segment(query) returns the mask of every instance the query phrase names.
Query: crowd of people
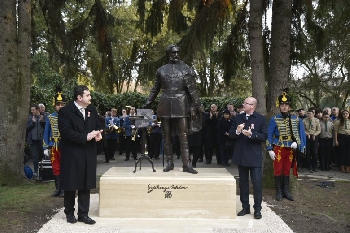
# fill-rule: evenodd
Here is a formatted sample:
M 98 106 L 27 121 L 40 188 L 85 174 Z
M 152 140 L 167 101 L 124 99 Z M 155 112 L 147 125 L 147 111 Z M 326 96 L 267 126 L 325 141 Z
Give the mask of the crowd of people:
M 350 133 L 349 120 L 349 111 L 346 109 L 340 109 L 337 107 L 326 107 L 322 109 L 312 107 L 306 111 L 303 109 L 298 109 L 297 112 L 298 117 L 302 118 L 306 134 L 306 156 L 299 156 L 299 170 L 305 168 L 310 172 L 317 172 L 318 170 L 329 171 L 332 167 L 337 168 L 342 172 L 350 172 L 350 157 L 348 154 Z
M 131 156 L 134 160 L 138 159 L 138 153 L 147 154 L 152 159 L 166 158 L 167 164 L 162 171 L 169 172 L 174 169 L 174 155 L 183 162 L 183 172 L 197 174 L 196 168 L 198 162 L 205 162 L 209 167 L 215 154 L 217 164 L 227 167 L 232 163 L 238 166 L 240 194 L 242 210 L 238 212 L 238 216 L 250 214 L 249 193 L 249 177 L 253 185 L 254 206 L 254 219 L 261 219 L 262 185 L 262 163 L 263 143 L 266 143 L 266 149 L 273 163 L 276 192 L 276 200 L 280 201 L 284 198 L 295 201 L 289 190 L 290 169 L 296 177 L 302 168 L 306 168 L 312 173 L 321 170 L 328 171 L 331 166 L 339 168 L 341 172 L 350 172 L 350 129 L 349 110 L 340 110 L 336 107 L 323 109 L 309 108 L 305 114 L 304 108 L 293 112 L 291 108 L 292 102 L 287 90 L 280 95 L 276 102 L 280 113 L 271 117 L 269 124 L 264 116 L 256 112 L 258 101 L 253 97 L 246 98 L 243 103 L 235 108 L 233 103 L 228 104 L 223 111 L 219 111 L 217 105 L 213 103 L 207 111 L 200 102 L 196 88 L 195 80 L 196 72 L 180 60 L 178 45 L 169 45 L 166 52 L 170 62 L 157 70 L 157 78 L 143 108 L 149 110 L 160 91 L 162 92 L 157 109 L 152 110 L 153 115 L 146 125 L 139 126 L 136 124 L 139 117 L 134 106 L 116 106 L 103 115 L 97 113 L 97 109 L 91 105 L 91 95 L 87 86 L 81 85 L 74 88 L 74 101 L 68 104 L 61 88 L 57 88 L 54 98 L 55 111 L 50 114 L 46 112 L 43 104 L 31 107 L 26 127 L 26 143 L 29 144 L 34 166 L 34 177 L 38 174 L 39 162 L 43 157 L 43 148 L 48 147 L 56 188 L 52 196 L 64 197 L 64 212 L 69 223 L 82 222 L 89 224 L 96 223 L 88 216 L 90 197 L 90 190 L 96 187 L 96 175 L 97 155 L 104 153 L 106 163 L 115 160 L 115 154 L 125 155 L 125 161 L 129 161 Z M 78 195 L 78 219 L 74 216 L 76 191 Z

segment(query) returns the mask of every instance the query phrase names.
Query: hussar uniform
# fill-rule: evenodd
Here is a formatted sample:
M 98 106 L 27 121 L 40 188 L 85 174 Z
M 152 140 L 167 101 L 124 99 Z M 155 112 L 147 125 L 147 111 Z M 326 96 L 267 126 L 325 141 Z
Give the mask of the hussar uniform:
M 289 191 L 289 176 L 291 167 L 293 167 L 293 174 L 298 177 L 297 160 L 296 158 L 297 154 L 297 149 L 301 152 L 305 153 L 306 137 L 304 127 L 300 118 L 292 115 L 289 112 L 285 113 L 282 112 L 271 118 L 268 127 L 268 135 L 266 143 L 267 145 L 266 149 L 271 152 L 275 157 L 273 162 L 276 191 L 277 192 L 276 197 L 277 200 L 282 200 L 282 196 L 290 200 L 294 200 Z M 284 92 L 277 98 L 277 108 L 281 103 L 290 105 L 291 101 L 286 91 Z M 291 148 L 293 143 L 296 144 L 295 149 Z M 283 179 L 283 191 L 282 193 L 281 183 Z
M 55 111 L 47 117 L 49 119 L 46 123 L 44 134 L 44 141 L 46 145 L 50 148 L 50 158 L 52 166 L 53 174 L 55 177 L 55 183 L 56 189 L 53 194 L 53 196 L 64 196 L 64 190 L 60 190 L 60 182 L 59 178 L 60 174 L 60 151 L 59 147 L 60 137 L 60 133 L 58 129 L 58 112 Z M 59 86 L 56 91 L 57 92 L 54 98 L 54 105 L 55 105 L 60 102 L 65 103 L 66 103 L 66 97 L 62 94 L 62 90 Z

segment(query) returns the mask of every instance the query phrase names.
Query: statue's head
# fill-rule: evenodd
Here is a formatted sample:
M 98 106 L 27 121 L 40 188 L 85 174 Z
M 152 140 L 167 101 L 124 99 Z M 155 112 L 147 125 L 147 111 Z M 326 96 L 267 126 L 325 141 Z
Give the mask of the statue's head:
M 179 51 L 180 50 L 178 46 L 174 44 L 172 44 L 168 46 L 166 50 L 166 54 L 169 58 L 170 62 L 176 63 L 177 62 L 180 60 Z

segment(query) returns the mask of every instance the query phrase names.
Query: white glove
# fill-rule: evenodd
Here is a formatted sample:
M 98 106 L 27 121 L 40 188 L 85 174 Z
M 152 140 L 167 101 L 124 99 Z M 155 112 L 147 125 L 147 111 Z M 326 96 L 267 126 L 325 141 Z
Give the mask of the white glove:
M 294 141 L 291 145 L 292 150 L 293 149 L 296 149 L 297 147 L 297 143 L 295 142 Z
M 275 156 L 275 152 L 271 150 L 272 151 L 268 151 L 270 156 L 272 160 L 275 160 L 276 154 Z

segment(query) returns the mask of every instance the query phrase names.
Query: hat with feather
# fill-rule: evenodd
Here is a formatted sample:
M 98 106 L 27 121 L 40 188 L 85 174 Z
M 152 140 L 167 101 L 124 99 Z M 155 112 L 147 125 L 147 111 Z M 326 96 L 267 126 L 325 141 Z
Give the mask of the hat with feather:
M 66 96 L 62 94 L 62 87 L 60 86 L 56 86 L 56 94 L 54 98 L 53 105 L 56 105 L 58 103 L 66 103 L 67 101 L 66 97 L 64 97 Z
M 276 107 L 279 107 L 281 103 L 282 104 L 287 104 L 291 105 L 292 103 L 291 97 L 288 95 L 289 89 L 290 88 L 284 88 L 282 94 L 279 96 L 278 97 L 276 101 Z

